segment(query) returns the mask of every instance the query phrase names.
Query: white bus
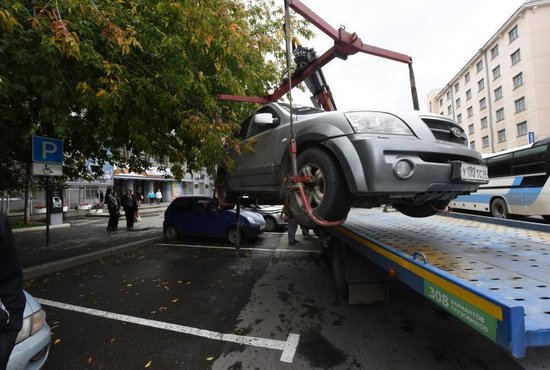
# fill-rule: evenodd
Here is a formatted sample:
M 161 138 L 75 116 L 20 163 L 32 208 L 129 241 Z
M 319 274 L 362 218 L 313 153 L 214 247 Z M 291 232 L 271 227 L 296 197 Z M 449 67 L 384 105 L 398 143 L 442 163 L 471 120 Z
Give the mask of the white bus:
M 488 166 L 489 183 L 481 185 L 476 193 L 465 196 L 459 196 L 448 205 L 450 209 L 475 211 L 489 213 L 494 217 L 506 218 L 510 215 L 527 216 L 541 216 L 550 223 L 550 184 L 548 180 L 550 173 L 550 137 L 537 142 L 531 146 L 522 147 L 507 151 L 484 156 L 484 163 Z

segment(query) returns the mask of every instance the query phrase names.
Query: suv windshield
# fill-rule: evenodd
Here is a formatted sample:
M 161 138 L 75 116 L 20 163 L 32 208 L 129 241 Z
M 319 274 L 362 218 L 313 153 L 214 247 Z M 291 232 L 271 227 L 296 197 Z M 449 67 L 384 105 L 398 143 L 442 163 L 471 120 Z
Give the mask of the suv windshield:
M 296 105 L 292 105 L 292 113 L 296 115 L 304 115 L 320 113 L 325 112 L 322 110 L 317 108 L 305 106 Z M 285 109 L 289 114 L 290 112 L 290 105 L 287 103 L 278 103 L 281 107 Z

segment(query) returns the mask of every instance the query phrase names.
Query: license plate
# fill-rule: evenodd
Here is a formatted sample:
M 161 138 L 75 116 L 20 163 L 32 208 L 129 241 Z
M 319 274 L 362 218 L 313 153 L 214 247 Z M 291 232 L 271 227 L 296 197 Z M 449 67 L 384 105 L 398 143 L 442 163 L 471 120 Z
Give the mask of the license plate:
M 465 182 L 484 183 L 489 183 L 488 171 L 487 166 L 483 165 L 479 165 L 462 162 L 459 162 L 460 166 L 460 180 Z

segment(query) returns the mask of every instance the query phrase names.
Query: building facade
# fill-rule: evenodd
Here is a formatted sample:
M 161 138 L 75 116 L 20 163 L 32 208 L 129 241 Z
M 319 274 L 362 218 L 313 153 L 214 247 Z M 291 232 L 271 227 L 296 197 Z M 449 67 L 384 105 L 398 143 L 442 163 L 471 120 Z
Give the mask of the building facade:
M 550 0 L 526 1 L 481 48 L 444 88 L 431 91 L 428 95 L 428 107 L 429 111 L 455 120 L 467 131 L 471 147 L 483 154 L 498 152 L 527 144 L 550 136 Z

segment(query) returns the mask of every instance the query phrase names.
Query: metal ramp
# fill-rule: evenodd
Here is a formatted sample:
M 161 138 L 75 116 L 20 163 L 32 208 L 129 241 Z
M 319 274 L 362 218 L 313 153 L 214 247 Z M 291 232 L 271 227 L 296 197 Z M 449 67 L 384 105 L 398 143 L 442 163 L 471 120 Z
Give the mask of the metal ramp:
M 397 278 L 509 351 L 516 357 L 523 357 L 527 347 L 550 346 L 550 227 L 548 232 L 497 224 L 438 215 L 428 218 L 414 219 L 395 212 L 385 214 L 379 209 L 353 209 L 344 225 L 330 229 L 329 233 L 357 251 L 387 271 L 392 269 L 397 274 Z

